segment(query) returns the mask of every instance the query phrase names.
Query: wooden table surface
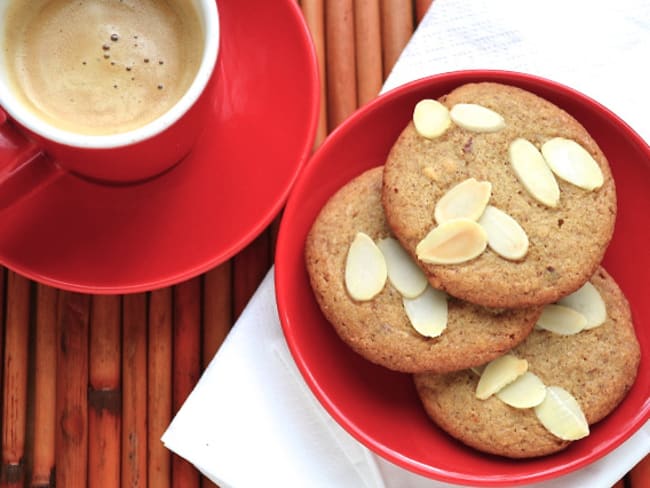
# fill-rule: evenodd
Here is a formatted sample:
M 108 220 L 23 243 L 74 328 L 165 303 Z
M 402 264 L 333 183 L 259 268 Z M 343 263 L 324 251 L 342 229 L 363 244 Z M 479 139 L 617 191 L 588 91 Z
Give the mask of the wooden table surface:
M 189 464 L 165 449 L 159 439 L 273 262 L 277 220 L 237 256 L 201 276 L 169 288 L 141 294 L 118 296 L 94 296 L 69 293 L 34 283 L 0 267 L 0 315 L 3 319 L 0 346 L 2 353 L 2 460 L 0 486 L 61 487 L 176 487 L 189 488 L 214 486 Z M 432 0 L 300 0 L 300 6 L 314 39 L 323 82 L 321 114 L 315 147 L 354 110 L 376 96 L 384 80 Z M 650 458 L 644 459 L 618 486 L 650 487 Z

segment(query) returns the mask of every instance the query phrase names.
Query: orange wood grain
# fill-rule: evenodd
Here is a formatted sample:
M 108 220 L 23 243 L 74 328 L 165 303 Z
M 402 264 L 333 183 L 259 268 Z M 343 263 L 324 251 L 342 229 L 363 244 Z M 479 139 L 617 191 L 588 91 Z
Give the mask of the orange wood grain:
M 357 90 L 358 106 L 362 106 L 376 97 L 381 89 L 383 78 L 382 64 L 380 0 L 355 0 L 354 6 L 357 79 Z
M 270 247 L 269 252 L 271 263 L 275 262 L 274 261 L 276 250 L 278 233 L 279 233 L 280 226 L 283 213 L 283 210 L 281 210 L 279 215 L 274 220 L 271 224 L 269 230 Z
M 215 355 L 230 330 L 233 321 L 232 306 L 232 263 L 228 261 L 206 273 L 203 277 L 203 323 L 202 368 L 206 367 Z
M 320 89 L 320 103 L 319 120 L 314 145 L 315 149 L 320 145 L 327 135 L 328 130 L 327 125 L 327 81 L 326 60 L 324 6 L 324 0 L 302 0 L 301 5 L 303 16 L 310 32 L 314 45 L 319 67 Z
M 79 487 L 87 485 L 88 448 L 87 435 L 88 343 L 90 306 L 90 296 L 71 292 L 62 292 L 59 296 L 59 315 L 57 347 L 57 369 L 56 382 L 57 386 L 56 405 L 57 419 L 56 442 L 56 487 Z
M 411 2 L 405 2 L 402 0 L 381 0 L 383 64 L 384 78 L 388 76 L 399 56 L 413 33 L 414 28 L 413 19 L 413 7 Z
M 3 407 L 2 436 L 2 463 L 0 477 L 0 485 L 4 487 L 24 486 L 25 479 L 24 466 L 22 461 L 25 454 L 28 368 L 29 331 L 30 309 L 30 282 L 21 276 L 10 271 L 7 277 L 6 297 L 7 295 L 4 349 Z
M 326 55 L 327 67 L 328 128 L 330 132 L 357 109 L 356 77 L 354 17 L 353 0 L 330 0 L 325 3 Z
M 3 388 L 3 397 L 4 395 L 4 363 L 6 355 L 4 344 L 5 334 L 5 304 L 6 278 L 7 270 L 2 266 L 0 266 L 0 289 L 1 293 L 0 306 L 0 350 L 2 353 L 2 361 L 0 361 L 0 383 Z M 6 478 L 10 473 L 4 474 L 1 471 L 5 471 L 0 464 L 0 483 L 2 483 L 2 478 Z M 4 414 L 0 419 L 0 431 L 4 431 Z M 22 474 L 20 472 L 22 468 L 18 468 L 18 475 Z M 2 114 L 0 111 L 0 119 L 2 119 Z M 2 442 L 2 446 L 4 446 L 4 439 Z
M 431 5 L 433 0 L 415 0 L 415 9 L 416 23 L 419 24 Z
M 147 488 L 147 298 L 146 294 L 140 293 L 131 295 L 125 295 L 122 299 L 122 412 L 121 485 L 133 488 Z
M 200 277 L 189 280 L 174 287 L 173 336 L 174 349 L 173 354 L 173 389 L 172 396 L 174 413 L 178 411 L 198 380 L 201 368 L 201 346 L 200 342 L 201 316 L 201 282 Z M 172 455 L 172 487 L 177 488 L 197 488 L 200 484 L 200 477 L 198 471 L 189 463 L 176 455 Z
M 56 410 L 56 375 L 58 296 L 58 289 L 38 284 L 36 294 L 35 346 L 34 353 L 34 426 L 34 439 L 32 445 L 32 467 L 31 484 L 32 488 L 43 488 L 51 486 L 54 481 L 55 452 Z
M 162 443 L 160 439 L 172 418 L 172 370 L 173 350 L 172 317 L 173 309 L 171 288 L 164 288 L 151 292 L 149 299 L 149 305 L 148 326 L 149 330 L 148 347 L 148 398 L 147 423 L 148 435 L 148 479 L 150 487 L 167 488 L 171 485 L 171 453 Z
M 5 306 L 6 276 L 7 270 L 0 264 L 0 352 L 2 355 L 2 360 L 0 360 L 0 386 L 4 386 L 4 377 L 3 373 L 4 369 L 4 362 L 5 352 L 4 348 L 5 328 L 5 323 L 4 319 L 5 315 Z M 2 429 L 2 420 L 0 417 L 0 432 Z M 0 112 L 0 119 L 2 118 L 2 114 Z
M 650 454 L 645 456 L 636 466 L 634 466 L 628 474 L 630 488 L 650 488 Z
M 89 348 L 88 432 L 89 436 L 88 463 L 88 487 L 108 488 L 120 486 L 121 432 L 121 299 L 118 295 L 92 296 Z
M 218 488 L 218 485 L 214 483 L 209 479 L 203 476 L 201 478 L 201 488 Z

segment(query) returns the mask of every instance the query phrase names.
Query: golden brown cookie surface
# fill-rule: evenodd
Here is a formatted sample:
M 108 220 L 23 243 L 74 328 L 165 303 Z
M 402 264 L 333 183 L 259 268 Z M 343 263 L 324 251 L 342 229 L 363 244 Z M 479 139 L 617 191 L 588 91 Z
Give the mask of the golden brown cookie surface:
M 570 392 L 579 403 L 589 424 L 597 422 L 606 416 L 620 403 L 635 380 L 640 357 L 640 350 L 634 331 L 628 303 L 613 279 L 601 267 L 590 281 L 600 293 L 607 307 L 607 319 L 603 325 L 568 336 L 562 336 L 546 331 L 535 329 L 528 338 L 512 351 L 515 356 L 528 360 L 528 370 L 535 374 L 548 386 L 559 386 Z M 417 389 L 427 413 L 441 428 L 468 445 L 490 453 L 516 458 L 546 455 L 564 448 L 570 443 L 554 436 L 542 426 L 532 409 L 517 409 L 507 405 L 494 395 L 485 400 L 476 399 L 475 392 L 479 377 L 473 372 L 469 370 L 440 375 L 428 373 L 416 374 L 414 378 Z
M 561 109 L 534 95 L 517 88 L 490 83 L 463 85 L 440 100 L 448 109 L 460 103 L 473 103 L 492 109 L 504 118 L 506 126 L 493 132 L 474 132 L 453 124 L 439 137 L 428 139 L 418 134 L 412 122 L 407 126 L 392 149 L 384 170 L 383 202 L 390 227 L 408 251 L 415 256 L 418 243 L 436 226 L 434 215 L 436 204 L 454 186 L 469 178 L 490 182 L 492 186 L 489 204 L 507 213 L 521 226 L 529 240 L 528 252 L 521 260 L 504 259 L 489 248 L 472 260 L 458 264 L 420 264 L 434 287 L 471 302 L 493 307 L 520 307 L 550 303 L 580 287 L 592 275 L 599 264 L 613 233 L 616 211 L 615 188 L 607 161 L 595 142 L 578 122 Z M 544 205 L 531 196 L 514 171 L 509 159 L 509 146 L 515 139 L 525 138 L 538 148 L 555 137 L 562 137 L 578 143 L 591 154 L 601 169 L 604 182 L 600 188 L 589 191 L 557 178 L 560 193 L 559 204 L 554 208 Z
M 456 370 L 483 363 L 501 354 L 523 340 L 530 332 L 540 312 L 539 308 L 508 311 L 500 313 L 454 299 L 448 301 L 448 326 L 438 338 L 428 338 L 416 333 L 405 314 L 400 293 L 388 282 L 376 297 L 367 301 L 355 301 L 346 290 L 344 275 L 348 250 L 357 232 L 363 232 L 376 241 L 391 235 L 386 223 L 381 202 L 382 167 L 365 172 L 338 191 L 324 207 L 314 223 L 306 241 L 305 256 L 311 284 L 322 311 L 345 343 L 368 360 L 394 370 L 407 372 Z

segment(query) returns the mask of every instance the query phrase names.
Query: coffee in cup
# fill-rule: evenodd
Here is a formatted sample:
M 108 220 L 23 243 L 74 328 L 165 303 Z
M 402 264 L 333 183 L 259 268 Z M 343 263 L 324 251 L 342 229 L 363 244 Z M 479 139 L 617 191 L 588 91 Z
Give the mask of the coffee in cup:
M 213 77 L 218 57 L 220 33 L 216 0 L 0 0 L 0 195 L 28 195 L 68 173 L 102 183 L 132 184 L 157 176 L 182 161 L 205 130 L 215 130 L 207 123 L 215 107 L 211 102 L 217 77 Z
M 200 16 L 192 0 L 8 0 L 4 46 L 5 66 L 10 88 L 18 100 L 37 117 L 59 129 L 79 134 L 104 135 L 123 133 L 143 126 L 159 117 L 177 103 L 193 82 L 202 60 L 204 35 Z

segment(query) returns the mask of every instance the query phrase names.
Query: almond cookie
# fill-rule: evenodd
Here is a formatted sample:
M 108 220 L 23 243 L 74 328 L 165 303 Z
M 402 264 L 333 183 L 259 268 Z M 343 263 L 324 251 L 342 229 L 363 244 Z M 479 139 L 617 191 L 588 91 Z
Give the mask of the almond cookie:
M 313 291 L 323 313 L 344 342 L 366 359 L 390 369 L 405 372 L 437 371 L 446 372 L 481 364 L 500 355 L 522 341 L 531 331 L 541 311 L 540 307 L 520 310 L 496 311 L 451 298 L 430 288 L 425 277 L 405 251 L 401 251 L 413 268 L 398 260 L 400 248 L 387 246 L 391 233 L 386 223 L 381 202 L 382 168 L 378 167 L 365 172 L 340 189 L 324 206 L 309 232 L 305 249 L 305 260 Z M 417 277 L 417 272 L 421 275 L 422 287 Z
M 414 117 L 394 144 L 386 162 L 383 179 L 383 203 L 389 225 L 396 236 L 424 270 L 432 286 L 464 300 L 491 307 L 525 307 L 550 303 L 579 288 L 596 270 L 612 237 L 616 213 L 615 185 L 605 156 L 587 132 L 572 116 L 544 99 L 518 88 L 492 83 L 478 83 L 461 86 L 437 101 L 429 100 L 416 106 Z
M 487 370 L 468 370 L 445 374 L 422 373 L 414 375 L 415 385 L 427 413 L 438 426 L 467 445 L 489 453 L 515 458 L 521 458 L 545 455 L 565 449 L 573 440 L 588 434 L 588 426 L 604 418 L 620 403 L 635 380 L 640 359 L 640 348 L 634 332 L 629 306 L 623 294 L 611 277 L 601 267 L 590 281 L 603 303 L 605 312 L 602 319 L 592 320 L 590 311 L 599 308 L 596 301 L 585 301 L 585 290 L 581 288 L 576 300 L 562 301 L 563 306 L 572 307 L 587 316 L 583 330 L 564 335 L 536 327 L 526 340 L 508 354 L 527 364 L 527 372 L 535 375 L 547 389 L 557 390 L 561 388 L 576 400 L 579 411 L 572 411 L 561 401 L 564 412 L 572 412 L 568 418 L 563 418 L 555 406 L 536 403 L 540 406 L 522 405 L 516 408 L 507 403 L 514 398 L 528 400 L 537 394 L 539 386 L 526 386 L 514 395 L 504 389 L 481 395 L 478 387 Z M 540 398 L 552 404 L 559 396 L 547 393 Z M 567 425 L 580 427 L 577 436 L 575 430 L 567 429 Z

